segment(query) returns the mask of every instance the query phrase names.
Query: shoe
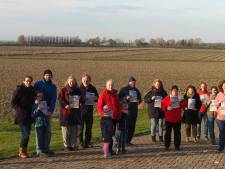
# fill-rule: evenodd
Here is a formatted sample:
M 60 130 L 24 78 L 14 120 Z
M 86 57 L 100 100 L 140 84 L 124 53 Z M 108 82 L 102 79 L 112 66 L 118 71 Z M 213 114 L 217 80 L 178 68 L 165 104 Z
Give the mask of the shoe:
M 22 158 L 28 158 L 29 157 L 27 151 L 28 150 L 24 148 L 20 148 L 19 151 L 19 157 Z
M 110 152 L 111 156 L 116 155 L 116 151 L 115 153 L 113 150 Z
M 49 150 L 44 154 L 48 154 L 46 155 L 51 156 L 55 154 L 55 152 L 50 150 Z
M 156 136 L 152 136 L 152 142 L 155 143 L 156 143 Z
M 134 144 L 130 142 L 126 144 L 128 145 L 126 146 L 133 146 Z
M 180 147 L 175 147 L 176 152 L 177 151 L 180 151 Z
M 198 136 L 196 137 L 199 142 L 200 140 L 200 136 Z
M 159 141 L 162 142 L 163 142 L 163 136 L 159 136 Z
M 79 151 L 80 150 L 83 150 L 84 149 L 84 145 L 82 144 L 81 144 L 77 147 Z
M 122 154 L 124 154 L 128 151 L 126 149 L 122 149 L 121 153 L 122 151 Z
M 71 151 L 71 147 L 64 147 L 64 151 L 66 152 Z
M 190 142 L 190 137 L 186 137 L 186 142 Z
M 49 157 L 49 155 L 45 153 L 41 152 L 40 152 L 35 155 L 38 157 Z
M 120 149 L 116 149 L 116 155 L 120 154 L 121 150 Z
M 205 136 L 205 141 L 209 141 L 209 140 L 208 136 Z
M 165 147 L 165 150 L 168 151 L 169 149 L 169 147 Z
M 90 144 L 86 144 L 85 143 L 84 148 L 93 148 L 93 145 L 89 143 Z
M 220 147 L 216 150 L 219 152 L 222 152 L 224 149 L 224 147 Z
M 197 137 L 194 137 L 193 140 L 193 142 L 198 143 L 196 142 L 200 142 L 199 141 Z

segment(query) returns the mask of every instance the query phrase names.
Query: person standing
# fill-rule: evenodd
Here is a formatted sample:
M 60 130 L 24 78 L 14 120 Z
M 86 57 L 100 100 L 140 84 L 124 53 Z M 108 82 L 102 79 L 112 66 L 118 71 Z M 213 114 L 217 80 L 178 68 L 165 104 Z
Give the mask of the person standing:
M 52 81 L 53 75 L 51 70 L 47 69 L 46 71 L 45 69 L 43 76 L 43 80 L 38 80 L 34 85 L 34 89 L 43 93 L 44 97 L 43 99 L 47 101 L 47 105 L 49 109 L 48 108 L 47 125 L 47 131 L 48 135 L 45 144 L 45 146 L 49 155 L 51 155 L 55 153 L 52 151 L 50 151 L 51 133 L 51 117 L 54 111 L 56 103 L 57 95 L 57 90 L 56 86 Z M 37 144 L 36 144 L 37 146 L 39 145 Z M 38 146 L 37 149 L 39 149 Z
M 114 89 L 114 81 L 111 79 L 106 81 L 106 89 L 101 92 L 99 96 L 98 103 L 98 112 L 101 118 L 100 123 L 103 140 L 103 146 L 104 156 L 105 158 L 109 158 L 113 153 L 112 148 L 113 144 L 113 140 L 112 138 L 115 134 L 116 125 L 115 121 L 117 121 L 121 116 L 122 107 L 120 103 L 118 93 L 117 95 L 117 90 Z
M 59 102 L 60 106 L 60 123 L 62 131 L 63 141 L 64 147 L 64 151 L 73 151 L 77 149 L 79 141 L 79 137 L 81 121 L 80 103 L 81 97 L 81 92 L 79 88 L 76 80 L 73 76 L 69 76 L 66 81 L 64 86 L 61 90 L 58 97 Z
M 128 113 L 127 117 L 128 125 L 128 130 L 127 137 L 126 141 L 128 145 L 132 145 L 132 143 L 131 143 L 135 130 L 138 113 L 138 106 L 142 101 L 141 95 L 140 91 L 136 88 L 136 80 L 134 77 L 130 76 L 128 79 L 128 85 L 120 89 L 119 96 L 120 100 L 126 99 L 128 102 Z
M 207 106 L 207 102 L 209 99 L 209 93 L 207 89 L 207 84 L 205 82 L 201 82 L 200 87 L 200 91 L 199 89 L 198 93 L 200 97 L 200 101 L 201 99 L 202 104 L 198 114 L 199 116 L 199 123 L 197 125 L 197 139 L 200 140 L 201 134 L 201 125 L 203 119 L 204 122 L 204 137 L 207 142 L 209 140 L 208 135 L 208 123 L 207 108 L 208 108 Z
M 21 85 L 18 85 L 16 89 L 13 94 L 11 102 L 12 107 L 15 109 L 15 120 L 14 122 L 20 126 L 21 134 L 21 138 L 19 152 L 19 157 L 22 158 L 26 158 L 29 156 L 27 150 L 29 139 L 32 122 L 32 116 L 31 118 L 32 110 L 32 105 L 34 100 L 35 94 L 33 86 L 31 85 L 33 80 L 34 79 L 30 76 L 25 76 L 25 77 Z
M 173 128 L 174 138 L 174 142 L 175 150 L 180 150 L 181 138 L 181 114 L 182 110 L 186 107 L 186 103 L 183 99 L 181 100 L 179 99 L 178 92 L 178 88 L 175 84 L 171 89 L 170 96 L 165 97 L 162 102 L 162 108 L 165 112 L 165 124 L 166 128 L 165 137 L 165 149 L 168 151 L 171 143 L 171 134 Z
M 192 137 L 194 142 L 198 142 L 198 140 L 196 136 L 196 131 L 197 125 L 199 122 L 199 118 L 198 113 L 201 107 L 201 103 L 199 95 L 197 92 L 195 87 L 191 85 L 189 85 L 186 90 L 186 92 L 184 96 L 184 98 L 187 103 L 187 105 L 184 111 L 183 122 L 184 120 L 185 125 L 186 137 L 186 141 L 189 142 L 190 140 L 191 133 L 192 133 Z
M 91 141 L 92 133 L 93 119 L 94 103 L 97 102 L 98 98 L 98 93 L 96 89 L 91 83 L 91 76 L 87 74 L 84 74 L 82 77 L 82 83 L 80 86 L 81 93 L 83 100 L 84 98 L 83 103 L 81 107 L 82 118 L 81 129 L 81 135 L 80 142 L 83 146 L 84 145 L 84 148 L 92 147 Z M 84 144 L 83 144 L 83 135 L 84 125 L 86 126 Z
M 155 80 L 154 80 L 150 91 L 145 95 L 144 100 L 148 105 L 148 115 L 150 119 L 151 123 L 151 132 L 152 142 L 155 143 L 156 141 L 156 131 L 157 125 L 159 128 L 159 134 L 158 132 L 160 142 L 163 142 L 163 126 L 164 112 L 161 108 L 161 101 L 167 96 L 167 92 L 165 91 L 161 80 L 157 79 Z
M 224 150 L 225 144 L 225 80 L 224 80 L 219 83 L 218 87 L 220 91 L 216 97 L 216 101 L 218 105 L 218 108 L 216 112 L 217 113 L 216 118 L 216 122 L 218 126 L 219 130 L 219 144 L 218 151 L 221 152 Z

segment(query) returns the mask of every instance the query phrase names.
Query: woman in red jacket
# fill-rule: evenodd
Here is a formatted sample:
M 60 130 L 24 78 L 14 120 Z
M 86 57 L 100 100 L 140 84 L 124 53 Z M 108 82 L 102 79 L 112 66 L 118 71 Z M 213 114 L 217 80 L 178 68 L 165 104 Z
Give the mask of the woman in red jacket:
M 174 86 L 172 86 L 170 95 L 164 98 L 161 104 L 162 106 L 162 108 L 165 112 L 165 123 L 166 127 L 165 140 L 165 149 L 168 150 L 171 143 L 171 134 L 173 128 L 174 136 L 174 140 L 175 150 L 180 150 L 181 136 L 181 116 L 182 108 L 183 110 L 186 106 L 186 104 L 184 100 L 180 100 L 178 96 L 178 88 L 175 84 Z
M 120 118 L 122 109 L 120 108 L 122 107 L 120 104 L 119 97 L 116 90 L 114 88 L 114 81 L 111 79 L 106 81 L 106 89 L 99 95 L 98 104 L 98 110 L 100 117 L 101 115 L 101 119 L 100 123 L 102 135 L 104 143 L 103 145 L 104 157 L 107 158 L 111 156 L 113 151 L 112 152 L 112 148 L 113 142 L 112 137 L 115 135 L 116 121 Z

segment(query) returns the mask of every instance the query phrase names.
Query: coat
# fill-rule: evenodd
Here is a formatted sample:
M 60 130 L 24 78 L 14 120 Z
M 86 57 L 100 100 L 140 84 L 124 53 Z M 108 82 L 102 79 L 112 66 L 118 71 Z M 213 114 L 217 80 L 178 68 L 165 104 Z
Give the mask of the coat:
M 63 126 L 73 126 L 81 123 L 81 117 L 80 106 L 79 108 L 75 108 L 65 109 L 66 105 L 70 105 L 69 97 L 74 95 L 81 96 L 81 93 L 79 88 L 75 87 L 72 88 L 67 85 L 66 87 L 62 88 L 60 92 L 59 93 L 58 97 L 60 108 L 60 125 Z M 82 99 L 80 97 L 79 104 Z
M 148 108 L 147 106 L 147 110 L 149 118 L 156 118 L 163 119 L 164 117 L 164 111 L 160 108 L 154 107 L 154 104 L 155 100 L 152 100 L 152 97 L 155 96 L 160 96 L 164 99 L 167 95 L 167 92 L 165 90 L 161 90 L 159 91 L 155 89 L 154 89 L 150 91 L 145 95 L 144 100 L 147 104 Z
M 194 110 L 188 109 L 188 107 L 187 105 L 184 111 L 183 122 L 186 123 L 191 124 L 195 124 L 199 123 L 199 118 L 198 113 L 201 107 L 201 103 L 200 99 L 199 94 L 196 93 L 193 97 L 188 97 L 185 93 L 184 97 L 184 101 L 185 99 L 186 103 L 188 103 L 188 99 L 195 99 L 196 103 L 195 101 L 195 106 L 196 110 Z
M 32 121 L 31 115 L 32 111 L 32 105 L 34 101 L 35 94 L 33 86 L 27 87 L 23 84 L 22 84 L 18 86 L 17 87 L 13 94 L 11 102 L 12 107 L 15 109 L 15 121 L 14 119 L 15 124 L 24 124 L 31 123 Z

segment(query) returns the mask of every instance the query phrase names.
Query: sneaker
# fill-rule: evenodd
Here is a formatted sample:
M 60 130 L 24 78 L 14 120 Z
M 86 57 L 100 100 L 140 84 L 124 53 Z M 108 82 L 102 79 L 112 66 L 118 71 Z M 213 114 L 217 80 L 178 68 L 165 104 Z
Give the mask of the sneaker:
M 205 136 L 205 141 L 209 141 L 209 140 L 208 136 Z
M 197 137 L 194 137 L 193 140 L 193 142 L 198 143 L 196 142 L 200 142 L 199 141 Z
M 29 157 L 26 149 L 24 148 L 20 148 L 19 151 L 19 157 L 22 158 L 28 158 Z
M 40 152 L 35 155 L 38 157 L 49 157 L 49 155 L 45 153 L 41 152 Z
M 66 152 L 71 151 L 71 147 L 64 147 L 64 151 Z
M 120 149 L 116 149 L 116 155 L 120 154 L 121 152 L 121 150 Z

